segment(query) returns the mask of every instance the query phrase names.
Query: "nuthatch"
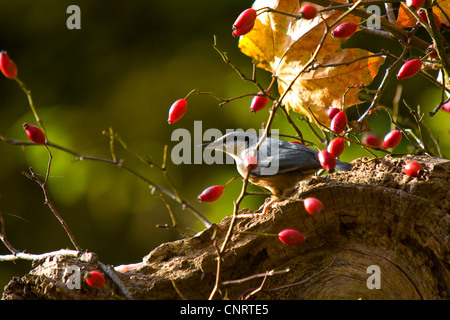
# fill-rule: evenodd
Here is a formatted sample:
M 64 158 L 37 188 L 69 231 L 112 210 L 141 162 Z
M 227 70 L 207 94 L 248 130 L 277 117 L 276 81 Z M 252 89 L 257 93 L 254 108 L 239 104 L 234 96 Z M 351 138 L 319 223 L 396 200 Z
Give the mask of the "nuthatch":
M 258 148 L 258 152 L 253 154 L 258 159 L 257 167 L 249 175 L 249 181 L 253 184 L 257 185 L 269 190 L 277 199 L 289 196 L 294 190 L 298 182 L 309 178 L 322 167 L 318 159 L 318 151 L 299 144 L 271 138 L 265 138 Z M 231 132 L 210 143 L 200 145 L 206 149 L 212 149 L 224 152 L 230 155 L 234 158 L 238 172 L 245 178 L 247 174 L 247 169 L 243 162 L 246 156 L 251 155 L 254 151 L 259 141 L 259 137 L 253 134 L 244 132 Z M 336 160 L 336 170 L 347 171 L 353 167 L 350 163 L 343 162 Z

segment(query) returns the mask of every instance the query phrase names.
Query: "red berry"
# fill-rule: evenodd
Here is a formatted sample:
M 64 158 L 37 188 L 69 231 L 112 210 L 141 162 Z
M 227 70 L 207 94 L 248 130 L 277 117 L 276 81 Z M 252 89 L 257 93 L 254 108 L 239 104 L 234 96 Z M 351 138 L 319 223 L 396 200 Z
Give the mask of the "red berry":
M 168 123 L 170 124 L 174 123 L 180 119 L 183 116 L 187 109 L 187 101 L 184 99 L 179 99 L 174 102 L 171 106 L 169 112 Z
M 435 48 L 434 44 L 432 44 L 426 49 L 426 53 L 427 53 L 429 58 L 434 59 L 438 59 L 439 57 L 439 56 Z
M 331 33 L 332 37 L 339 38 L 348 38 L 354 34 L 356 32 L 358 25 L 354 23 L 350 22 L 345 22 L 347 23 L 344 23 L 335 28 Z
M 424 9 L 419 9 L 417 12 L 417 13 L 422 20 L 429 25 L 430 25 L 426 14 L 426 10 Z M 441 25 L 441 22 L 439 16 L 435 13 L 433 12 L 434 17 L 437 28 L 438 29 L 440 29 Z
M 380 147 L 382 142 L 380 137 L 377 135 L 373 133 L 366 133 L 362 138 L 362 143 L 369 146 L 376 147 Z
M 333 171 L 335 168 L 336 164 L 336 160 L 334 156 L 330 154 L 327 150 L 320 150 L 318 154 L 318 159 L 321 165 L 325 170 L 329 171 Z
M 24 122 L 23 127 L 27 135 L 31 141 L 37 144 L 45 144 L 46 142 L 46 137 L 44 132 L 38 127 L 25 123 Z
M 342 154 L 343 150 L 344 152 L 345 144 L 345 140 L 341 138 L 334 138 L 328 145 L 327 150 L 332 156 L 337 157 Z
M 278 238 L 279 236 L 280 241 L 287 245 L 295 246 L 304 243 L 305 239 L 305 238 L 301 233 L 296 230 L 292 229 L 285 229 L 278 233 Z
M 258 165 L 258 161 L 256 157 L 252 155 L 247 155 L 243 160 L 244 167 L 251 172 L 252 171 L 256 169 Z
M 415 177 L 419 176 L 420 173 L 423 169 L 422 165 L 418 162 L 414 161 L 409 161 L 404 167 L 404 171 L 408 176 Z
M 397 78 L 400 80 L 411 77 L 417 74 L 421 69 L 422 63 L 420 59 L 414 59 L 406 62 L 402 65 L 397 74 Z
M 249 26 L 244 28 L 233 30 L 232 34 L 234 37 L 238 37 L 244 35 L 248 33 L 253 29 L 254 25 L 255 24 L 253 24 Z
M 214 185 L 209 187 L 202 191 L 200 195 L 198 197 L 198 201 L 203 202 L 212 202 L 218 200 L 222 195 L 224 191 L 224 190 L 223 186 L 218 185 Z
M 386 149 L 389 148 L 393 148 L 397 146 L 400 142 L 402 138 L 402 132 L 399 130 L 394 130 L 390 132 L 384 137 L 384 140 L 382 144 L 382 147 Z
M 254 24 L 257 16 L 257 14 L 255 10 L 251 8 L 244 10 L 238 17 L 235 21 L 233 25 L 233 30 L 240 29 L 248 28 Z
M 331 119 L 333 119 L 336 114 L 340 112 L 341 111 L 337 108 L 333 107 L 329 107 L 328 111 L 327 112 L 328 117 Z
M 331 130 L 337 133 L 341 133 L 346 128 L 347 124 L 347 117 L 345 112 L 344 111 L 340 111 L 332 118 L 330 126 Z
M 105 283 L 105 279 L 102 273 L 98 271 L 94 270 L 86 273 L 85 279 L 88 285 L 94 287 L 98 288 L 103 287 Z
M 406 6 L 407 6 L 411 8 L 422 8 L 424 6 L 425 0 L 406 0 Z
M 17 67 L 14 62 L 10 59 L 6 51 L 1 51 L 0 54 L 0 69 L 4 76 L 10 79 L 13 79 L 17 77 L 17 73 L 18 73 Z
M 309 197 L 309 198 L 304 199 L 304 205 L 305 209 L 309 214 L 313 215 L 318 214 L 322 209 L 323 211 L 323 205 L 320 200 L 317 199 L 313 197 Z
M 446 112 L 450 113 L 450 100 L 448 101 L 444 104 L 441 106 L 441 109 Z
M 261 96 L 257 95 L 258 96 L 254 96 L 251 102 L 250 111 L 252 112 L 256 112 L 264 108 L 269 102 L 269 98 L 265 96 Z M 260 94 L 264 94 L 261 92 L 257 93 Z
M 301 6 L 300 11 L 302 14 L 302 18 L 305 19 L 309 20 L 315 18 L 317 14 L 318 10 L 317 9 L 314 5 L 310 4 L 306 4 Z

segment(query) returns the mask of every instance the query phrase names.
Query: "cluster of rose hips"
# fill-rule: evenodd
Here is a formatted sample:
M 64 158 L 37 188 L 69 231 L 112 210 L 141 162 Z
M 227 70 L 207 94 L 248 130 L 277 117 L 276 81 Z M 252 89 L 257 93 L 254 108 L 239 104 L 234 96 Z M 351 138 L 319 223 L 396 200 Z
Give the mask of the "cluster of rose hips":
M 294 229 L 285 229 L 278 233 L 278 236 L 281 242 L 287 245 L 295 246 L 304 243 L 306 237 L 298 231 Z M 311 215 L 315 215 L 319 213 L 323 210 L 323 205 L 321 201 L 313 197 L 309 197 L 303 200 L 305 210 Z
M 336 165 L 336 158 L 340 156 L 344 150 L 345 146 L 345 139 L 338 137 L 329 142 L 326 150 L 319 151 L 318 155 L 318 159 L 324 169 L 330 172 L 333 171 Z M 366 145 L 374 147 L 393 148 L 399 144 L 402 138 L 402 132 L 399 130 L 393 130 L 385 136 L 383 141 L 376 135 L 372 133 L 367 134 L 363 136 L 362 141 Z M 238 17 L 233 25 L 233 36 L 238 37 L 248 33 L 253 29 L 258 14 L 256 10 L 250 8 L 243 11 Z M 345 112 L 331 106 L 328 111 L 328 115 L 331 120 L 330 128 L 335 134 L 339 135 L 344 131 L 347 126 L 347 116 Z M 212 202 L 217 200 L 223 195 L 225 186 L 217 185 L 213 185 L 203 190 L 198 197 L 198 200 L 202 202 Z M 412 76 L 419 72 L 421 68 L 421 61 L 417 59 L 408 61 L 401 67 L 397 75 L 398 79 L 404 79 Z M 358 25 L 350 22 L 346 22 L 341 24 L 332 31 L 331 35 L 336 38 L 348 38 L 356 32 Z M 181 99 L 174 102 L 169 111 L 169 123 L 173 123 L 182 117 L 186 109 L 186 99 Z M 250 109 L 253 112 L 257 112 L 267 106 L 269 99 L 266 92 L 260 92 L 251 100 Z M 301 6 L 300 11 L 302 18 L 307 20 L 314 19 L 318 13 L 317 7 L 311 4 L 306 4 Z M 305 207 L 306 211 L 312 214 L 316 213 L 323 209 L 322 203 L 318 200 L 314 198 L 309 198 L 304 200 Z M 286 235 L 290 235 L 294 239 L 301 239 L 294 231 L 290 230 L 281 234 Z M 290 236 L 280 236 L 280 239 L 288 239 Z M 410 170 L 407 171 L 405 166 L 405 172 L 409 175 Z M 442 108 L 446 111 L 446 106 Z M 300 143 L 295 141 L 290 142 Z
M 373 133 L 368 133 L 362 136 L 362 143 L 369 146 L 377 148 L 381 146 L 386 149 L 390 149 L 395 147 L 401 142 L 402 138 L 402 132 L 396 129 L 391 131 L 384 137 L 383 142 L 380 137 Z M 330 128 L 334 133 L 340 134 L 345 128 L 347 124 L 347 117 L 344 111 L 340 111 L 340 110 L 334 107 L 330 107 L 327 113 L 331 121 Z M 342 138 L 337 138 L 330 142 L 328 148 L 328 152 L 336 157 L 340 155 L 344 148 L 344 142 Z
M 239 37 L 248 33 L 254 28 L 258 12 L 252 8 L 248 8 L 240 14 L 233 24 L 232 31 L 232 36 Z M 396 76 L 400 80 L 409 78 L 415 75 L 421 70 L 422 64 L 421 59 L 412 59 L 405 62 L 400 68 Z M 340 38 L 345 39 L 350 37 L 358 30 L 358 25 L 352 22 L 344 22 L 331 31 L 331 36 L 335 38 Z M 185 114 L 187 107 L 186 99 L 181 99 L 174 102 L 170 108 L 168 122 L 173 123 L 179 120 Z M 250 107 L 251 112 L 256 112 L 263 109 L 269 103 L 268 92 L 259 92 L 252 100 Z M 425 23 L 429 24 L 424 7 L 426 0 L 406 0 L 406 5 L 410 8 L 416 10 L 418 15 Z M 318 14 L 318 10 L 316 6 L 308 3 L 301 6 L 300 11 L 302 19 L 309 20 L 316 18 Z M 437 59 L 438 55 L 433 43 L 427 48 L 428 58 Z M 441 107 L 442 110 L 450 113 L 450 101 Z M 438 15 L 434 14 L 435 21 L 438 29 L 442 26 Z
M 198 201 L 203 202 L 213 202 L 219 199 L 224 193 L 224 189 L 228 184 L 231 180 L 224 185 L 214 185 L 207 188 L 202 191 L 198 197 Z M 301 244 L 305 241 L 305 237 L 301 233 L 296 230 L 292 229 L 286 229 L 278 233 L 278 239 L 285 244 L 293 246 Z M 311 215 L 315 215 L 319 213 L 323 209 L 323 205 L 319 199 L 313 197 L 309 197 L 303 200 L 305 210 Z M 245 168 L 250 172 L 256 169 L 258 164 L 256 158 L 252 155 L 248 155 L 243 161 Z
M 277 236 L 280 241 L 284 244 L 291 246 L 296 246 L 304 243 L 306 239 L 304 235 L 297 230 L 293 229 L 285 229 L 276 234 L 260 234 L 267 236 Z M 309 214 L 314 215 L 318 214 L 323 208 L 322 202 L 314 197 L 310 197 L 303 200 L 305 209 Z
M 323 168 L 328 171 L 333 171 L 336 164 L 336 159 L 343 151 L 345 147 L 344 139 L 337 137 L 330 142 L 326 150 L 321 150 L 317 156 Z M 383 142 L 376 134 L 370 133 L 363 136 L 362 141 L 366 145 L 374 147 L 393 148 L 399 144 L 402 138 L 402 131 L 394 130 L 385 135 Z M 247 34 L 253 29 L 257 16 L 256 10 L 250 8 L 243 11 L 234 22 L 232 34 L 237 37 Z M 345 112 L 331 106 L 327 113 L 331 121 L 330 129 L 338 135 L 344 131 L 347 125 L 347 117 Z M 17 78 L 18 70 L 16 64 L 11 60 L 6 51 L 0 51 L 0 70 L 4 76 L 10 79 Z M 420 59 L 412 59 L 402 65 L 397 74 L 399 80 L 411 77 L 421 71 L 422 63 Z M 169 124 L 173 124 L 181 118 L 187 110 L 187 98 L 176 100 L 170 108 L 168 120 Z M 225 186 L 215 185 L 205 189 L 197 198 L 202 202 L 210 202 L 218 200 L 223 194 Z M 336 38 L 348 38 L 356 32 L 358 25 L 350 22 L 344 22 L 331 31 L 331 35 Z M 44 131 L 38 127 L 25 123 L 23 127 L 30 140 L 37 144 L 46 144 L 47 140 Z M 303 243 L 305 238 L 297 230 L 287 229 L 280 232 L 278 236 L 282 242 L 291 245 Z M 256 112 L 263 109 L 269 102 L 268 91 L 259 93 L 252 99 L 250 110 Z M 424 8 L 425 0 L 406 0 L 406 5 L 413 9 L 418 9 L 417 14 L 425 23 L 429 24 Z M 304 200 L 305 210 L 311 214 L 316 214 L 323 209 L 322 203 L 317 198 L 308 198 Z M 315 18 L 318 13 L 317 7 L 311 4 L 301 5 L 300 12 L 303 19 L 310 20 Z M 404 171 L 407 175 L 417 177 L 423 170 L 422 165 L 415 161 L 410 161 L 404 166 Z M 89 285 L 100 287 L 104 285 L 104 278 L 102 274 L 96 271 L 91 271 L 86 279 Z M 255 157 L 250 156 L 243 160 L 249 172 L 257 167 L 257 161 Z M 429 58 L 439 58 L 433 44 L 427 50 Z M 450 101 L 442 105 L 441 109 L 450 113 Z M 439 17 L 434 13 L 436 25 L 439 30 L 441 24 Z
M 338 137 L 331 141 L 328 145 L 326 150 L 320 150 L 318 154 L 318 159 L 321 165 L 325 170 L 329 172 L 333 172 L 335 168 L 336 164 L 336 158 L 340 156 L 344 150 L 345 146 L 345 139 Z M 339 135 L 344 131 L 347 125 L 347 116 L 345 112 L 331 106 L 328 111 L 328 115 L 331 120 L 330 128 L 335 134 Z
M 383 140 L 377 135 L 374 133 L 367 133 L 363 135 L 362 139 L 362 143 L 368 146 L 376 148 L 382 147 L 385 149 L 390 149 L 394 148 L 401 142 L 402 138 L 402 133 L 399 129 L 395 129 L 386 134 Z
M 404 63 L 399 70 L 396 77 L 400 80 L 411 77 L 417 74 L 421 69 L 422 65 L 422 61 L 419 59 L 413 59 Z M 417 14 L 424 22 L 430 26 L 430 22 L 429 22 L 424 8 L 425 0 L 406 0 L 406 5 L 412 10 L 417 10 Z M 438 54 L 433 43 L 429 46 L 427 50 L 429 58 L 434 59 L 438 59 Z M 439 16 L 433 12 L 434 17 L 436 26 L 438 30 L 441 28 L 441 22 Z M 447 111 L 445 107 L 442 109 Z

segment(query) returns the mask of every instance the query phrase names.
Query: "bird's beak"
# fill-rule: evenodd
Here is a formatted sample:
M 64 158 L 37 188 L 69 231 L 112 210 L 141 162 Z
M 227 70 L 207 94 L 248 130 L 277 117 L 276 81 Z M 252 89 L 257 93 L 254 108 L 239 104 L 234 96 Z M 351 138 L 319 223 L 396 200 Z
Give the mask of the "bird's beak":
M 210 141 L 210 143 L 206 143 L 199 145 L 196 146 L 198 147 L 205 148 L 209 146 L 211 143 Z
M 223 143 L 223 142 L 219 140 L 215 140 L 215 141 L 210 142 L 199 145 L 196 147 L 200 147 L 204 149 L 222 149 Z

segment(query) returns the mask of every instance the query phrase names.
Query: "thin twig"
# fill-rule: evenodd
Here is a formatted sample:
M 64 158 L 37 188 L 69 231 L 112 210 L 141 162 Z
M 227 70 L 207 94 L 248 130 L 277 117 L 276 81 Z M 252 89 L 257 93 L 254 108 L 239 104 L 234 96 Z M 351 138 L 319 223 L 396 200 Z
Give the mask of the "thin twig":
M 150 189 L 156 189 L 160 191 L 166 195 L 173 200 L 177 201 L 182 207 L 187 209 L 196 217 L 203 223 L 206 228 L 210 227 L 212 224 L 189 202 L 183 199 L 181 199 L 172 191 L 162 186 L 155 183 L 150 180 L 124 164 L 122 160 L 118 159 L 115 160 L 106 158 L 96 157 L 85 155 L 80 154 L 70 149 L 54 143 L 48 141 L 45 145 L 65 152 L 75 156 L 78 161 L 87 160 L 108 163 L 119 167 L 131 173 L 148 184 Z M 34 143 L 21 141 L 10 139 L 0 135 L 0 140 L 12 145 L 21 146 L 37 146 Z
M 301 131 L 297 126 L 290 116 L 284 105 L 280 105 L 280 109 L 282 110 L 285 115 L 286 118 L 291 126 L 295 131 L 303 144 L 305 144 L 305 141 L 303 135 Z
M 247 170 L 246 176 L 243 181 L 243 183 L 240 194 L 238 198 L 234 203 L 234 208 L 233 213 L 227 233 L 223 241 L 222 245 L 220 249 L 217 246 L 216 240 L 214 240 L 214 245 L 216 249 L 218 257 L 217 260 L 216 274 L 216 278 L 215 285 L 209 297 L 209 300 L 212 300 L 219 289 L 221 285 L 221 263 L 222 255 L 228 243 L 234 228 L 235 223 L 238 211 L 239 211 L 239 206 L 246 194 L 246 191 L 250 174 L 250 170 Z
M 214 239 L 213 244 L 217 254 L 217 260 L 216 273 L 215 284 L 213 289 L 209 296 L 208 300 L 212 300 L 217 291 L 218 291 L 221 284 L 221 272 L 222 256 L 220 250 L 217 245 L 217 239 Z
M 173 287 L 179 296 L 184 300 L 189 300 L 186 297 L 179 289 L 176 285 L 175 281 L 172 278 L 171 281 Z
M 256 274 L 243 278 L 235 280 L 224 281 L 223 280 L 222 285 L 239 284 L 256 278 L 263 277 L 271 276 L 286 273 L 290 271 L 289 267 L 285 269 L 276 271 L 275 270 L 267 271 L 263 273 Z
M 35 119 L 41 128 L 44 132 L 45 134 L 45 128 L 42 121 L 39 116 L 35 107 L 31 94 L 31 92 L 21 80 L 17 77 L 14 79 L 19 85 L 19 86 L 26 95 L 29 103 L 29 105 L 35 118 Z
M 387 68 L 383 78 L 378 87 L 377 92 L 370 105 L 361 117 L 356 121 L 361 122 L 371 113 L 371 111 L 378 105 L 382 95 L 389 82 L 391 81 L 392 77 L 397 70 L 403 62 L 405 57 L 409 54 L 409 51 L 406 46 L 405 46 L 400 57 L 399 56 L 392 65 Z M 383 52 L 386 54 L 388 52 Z
M 257 81 L 255 71 L 256 73 L 256 69 L 254 65 L 253 67 L 253 71 L 251 79 L 243 73 L 231 60 L 228 56 L 226 52 L 222 51 L 217 45 L 217 40 L 216 36 L 214 36 L 213 40 L 213 48 L 219 53 L 222 58 L 224 62 L 231 66 L 238 74 L 243 80 L 247 81 L 252 83 L 258 87 L 260 91 L 264 92 L 265 91 L 262 85 Z
M 409 38 L 411 45 L 425 51 L 429 44 L 425 41 L 415 36 L 410 38 L 408 31 L 400 29 L 396 25 L 391 23 L 385 18 L 381 16 L 380 21 L 381 25 L 381 29 L 385 30 L 392 34 L 395 39 L 405 41 Z M 349 2 L 351 3 L 343 4 L 335 1 L 325 0 L 310 0 L 309 2 L 319 5 L 326 8 L 320 11 L 334 10 L 345 11 L 351 6 L 353 7 L 355 3 Z M 367 12 L 365 8 L 357 8 L 355 7 L 352 11 L 352 15 L 358 16 L 363 19 L 367 19 L 372 15 Z M 384 0 L 382 1 L 371 1 L 369 2 L 365 1 L 358 4 L 361 6 L 363 6 L 367 4 L 372 5 L 383 5 L 387 2 L 399 3 L 398 0 Z
M 49 257 L 60 256 L 58 255 L 65 256 L 78 257 L 81 253 L 78 251 L 65 249 L 61 249 L 61 250 L 39 254 L 34 254 L 22 252 L 18 252 L 14 254 L 8 255 L 1 255 L 0 257 L 0 261 L 13 261 L 21 259 L 22 260 L 31 260 L 29 261 L 41 260 L 45 259 Z
M 316 70 L 320 68 L 326 68 L 344 66 L 348 66 L 359 61 L 372 58 L 373 57 L 384 57 L 386 53 L 382 52 L 378 52 L 380 53 L 369 54 L 349 61 L 347 61 L 340 63 L 326 64 L 328 65 L 317 64 L 313 65 L 308 69 L 304 71 L 305 73 L 310 72 Z
M 267 279 L 267 275 L 265 275 L 259 287 L 255 289 L 245 296 L 243 300 L 247 300 L 253 295 L 261 291 L 263 288 Z
M 114 269 L 109 266 L 106 265 L 99 261 L 98 262 L 98 263 L 103 271 L 116 285 L 120 290 L 127 300 L 133 300 L 131 292 L 127 289 L 121 280 L 117 275 L 117 273 Z M 119 296 L 118 298 L 123 298 Z M 114 293 L 112 290 L 110 291 Z
M 303 284 L 308 281 L 315 277 L 319 274 L 322 273 L 328 269 L 333 264 L 335 260 L 332 260 L 329 264 L 322 269 L 315 273 L 309 277 L 305 279 L 298 282 L 293 283 L 281 286 L 271 289 L 267 289 L 269 292 L 283 289 L 291 287 L 296 286 Z
M 62 226 L 69 237 L 72 243 L 77 250 L 79 251 L 83 250 L 81 248 L 76 241 L 75 238 L 70 230 L 68 226 L 62 218 L 58 213 L 51 202 L 47 191 L 46 184 L 40 180 L 39 179 L 36 175 L 32 168 L 29 168 L 30 174 L 23 171 L 23 175 L 24 175 L 31 180 L 36 182 L 41 188 L 43 192 L 45 201 L 45 204 L 49 207 L 51 211 L 58 220 Z
M 11 252 L 15 255 L 20 252 L 20 251 L 14 248 L 9 242 L 6 237 L 6 232 L 5 225 L 2 213 L 0 212 L 0 220 L 1 226 L 0 239 L 8 249 Z
M 53 157 L 51 152 L 47 145 L 48 144 L 44 144 L 45 147 L 48 152 L 49 158 L 47 168 L 45 179 L 43 183 L 44 187 L 47 184 L 49 176 L 51 165 L 52 159 Z

